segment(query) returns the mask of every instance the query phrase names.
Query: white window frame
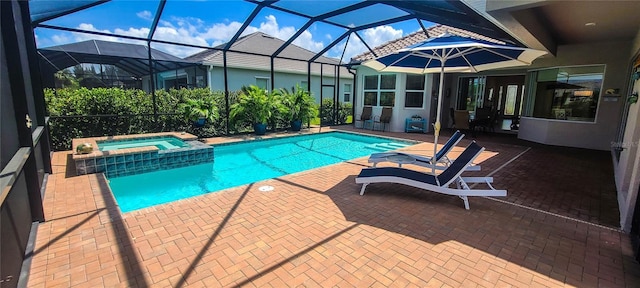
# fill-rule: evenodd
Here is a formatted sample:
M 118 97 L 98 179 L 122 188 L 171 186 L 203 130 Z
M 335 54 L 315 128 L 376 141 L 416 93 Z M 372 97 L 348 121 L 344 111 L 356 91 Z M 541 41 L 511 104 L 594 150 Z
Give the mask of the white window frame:
M 352 102 L 352 84 L 350 83 L 343 83 L 343 102 L 349 103 Z M 346 96 L 348 96 L 348 100 L 345 100 Z M 347 88 L 347 87 L 349 87 L 348 91 Z
M 268 86 L 264 89 L 267 91 L 270 91 L 270 77 L 267 77 L 255 76 L 255 85 L 259 87 L 257 81 L 260 80 L 266 80 L 266 86 Z
M 411 74 L 407 74 L 405 78 L 405 94 L 404 105 L 404 109 L 425 109 L 426 101 L 426 86 L 427 82 L 426 75 L 419 75 L 423 77 L 423 86 L 422 90 L 418 90 L 408 89 L 407 87 L 409 75 Z M 418 107 L 407 107 L 406 94 L 408 92 L 421 92 L 422 94 L 422 106 Z
M 397 95 L 397 90 L 398 74 L 388 73 L 386 74 L 380 74 L 364 75 L 362 79 L 363 94 L 363 106 L 370 106 L 365 104 L 364 103 L 364 97 L 365 93 L 370 92 L 376 92 L 376 97 L 377 97 L 375 105 L 369 105 L 375 107 L 384 107 L 380 105 L 381 97 L 381 93 L 386 92 L 394 92 L 394 103 L 390 106 L 383 106 L 386 107 L 395 107 L 395 102 Z M 395 77 L 394 89 L 381 89 L 381 77 L 388 75 L 396 76 Z M 365 89 L 365 78 L 368 76 L 377 76 L 377 89 Z

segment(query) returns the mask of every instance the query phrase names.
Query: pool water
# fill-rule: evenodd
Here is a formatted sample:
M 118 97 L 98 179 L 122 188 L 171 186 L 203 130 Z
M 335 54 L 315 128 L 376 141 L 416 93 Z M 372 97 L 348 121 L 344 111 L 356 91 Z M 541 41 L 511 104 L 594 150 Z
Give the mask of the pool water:
M 320 134 L 288 137 L 215 146 L 214 151 L 214 163 L 196 165 L 187 167 L 114 178 L 109 179 L 110 186 L 122 212 L 126 212 L 237 186 L 337 163 L 365 156 L 376 152 L 387 151 L 412 145 L 412 142 L 402 142 L 386 138 L 374 137 L 338 132 L 329 132 Z
M 107 151 L 121 149 L 141 147 L 148 146 L 156 146 L 160 150 L 176 149 L 189 146 L 185 142 L 180 139 L 173 137 L 156 137 L 152 138 L 131 139 L 121 140 L 116 140 L 98 141 L 99 151 Z

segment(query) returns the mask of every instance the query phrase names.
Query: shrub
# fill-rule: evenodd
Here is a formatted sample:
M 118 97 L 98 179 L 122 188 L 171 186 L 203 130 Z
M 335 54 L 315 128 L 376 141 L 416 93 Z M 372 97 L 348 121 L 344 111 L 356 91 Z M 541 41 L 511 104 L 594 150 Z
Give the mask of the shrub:
M 185 131 L 203 137 L 211 137 L 224 134 L 226 123 L 220 120 L 226 117 L 225 101 L 223 92 L 212 92 L 207 88 L 171 90 L 156 90 L 157 119 L 153 117 L 153 101 L 151 95 L 141 90 L 115 88 L 73 89 L 45 89 L 44 93 L 49 115 L 51 116 L 50 125 L 52 147 L 56 150 L 71 150 L 71 140 L 75 138 L 171 131 Z M 196 128 L 179 113 L 179 104 L 192 100 L 202 102 L 213 103 L 220 115 L 216 120 L 200 128 Z M 230 93 L 230 104 L 234 101 L 236 93 Z
M 334 109 L 334 103 L 333 99 L 324 99 L 320 108 L 322 114 L 321 115 L 322 119 L 321 120 L 323 125 L 336 125 L 347 124 L 352 115 L 352 104 L 339 102 L 337 108 L 338 109 Z M 335 118 L 335 123 L 333 122 Z

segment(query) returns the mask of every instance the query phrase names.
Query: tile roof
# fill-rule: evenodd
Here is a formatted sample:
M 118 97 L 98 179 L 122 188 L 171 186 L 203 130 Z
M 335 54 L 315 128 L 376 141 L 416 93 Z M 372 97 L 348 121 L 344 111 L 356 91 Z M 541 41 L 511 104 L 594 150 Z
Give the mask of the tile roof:
M 273 54 L 285 41 L 261 32 L 257 32 L 241 37 L 231 46 L 230 50 L 269 55 Z M 307 65 L 307 61 L 316 55 L 316 53 L 290 43 L 278 56 L 296 59 L 304 60 L 300 61 L 278 58 L 274 58 L 274 69 L 279 72 L 303 73 L 306 74 L 308 70 Z M 229 52 L 227 54 L 227 65 L 231 67 L 249 69 L 266 70 L 270 70 L 270 57 L 250 54 Z M 223 55 L 222 51 L 216 50 L 205 50 L 185 58 L 185 60 L 197 62 L 217 66 L 223 66 Z M 339 60 L 322 56 L 315 61 L 318 62 L 339 65 Z M 320 73 L 320 64 L 313 64 L 311 73 L 316 75 Z M 345 68 L 342 68 L 341 77 L 352 78 Z M 333 68 L 326 65 L 323 69 L 324 74 L 332 73 Z M 222 49 L 227 43 L 215 47 Z
M 427 40 L 428 38 L 435 37 L 448 32 L 450 34 L 493 42 L 501 44 L 504 44 L 504 42 L 472 32 L 461 29 L 439 24 L 437 24 L 427 29 L 429 37 L 421 30 L 410 34 L 401 38 L 393 40 L 372 49 L 377 55 L 379 57 L 390 54 L 398 50 Z M 356 64 L 377 57 L 369 51 L 358 55 L 352 58 L 350 64 Z

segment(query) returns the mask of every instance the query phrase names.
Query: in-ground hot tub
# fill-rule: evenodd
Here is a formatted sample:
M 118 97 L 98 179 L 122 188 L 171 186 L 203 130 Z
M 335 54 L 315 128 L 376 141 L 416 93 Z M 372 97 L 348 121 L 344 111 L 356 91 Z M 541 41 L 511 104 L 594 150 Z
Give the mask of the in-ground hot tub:
M 176 137 L 170 136 L 159 136 L 157 137 L 153 137 L 137 138 L 117 140 L 109 140 L 97 141 L 98 147 L 100 151 L 108 151 L 121 149 L 134 148 L 148 146 L 154 146 L 161 150 L 177 149 L 190 146 L 184 141 Z
M 107 177 L 123 176 L 200 164 L 208 162 L 213 163 L 214 156 L 213 147 L 197 141 L 197 137 L 187 133 L 166 132 L 161 133 L 114 136 L 72 139 L 73 149 L 84 143 L 89 143 L 94 148 L 92 152 L 87 154 L 74 154 L 73 159 L 76 165 L 76 171 L 77 175 L 97 173 L 105 173 Z

